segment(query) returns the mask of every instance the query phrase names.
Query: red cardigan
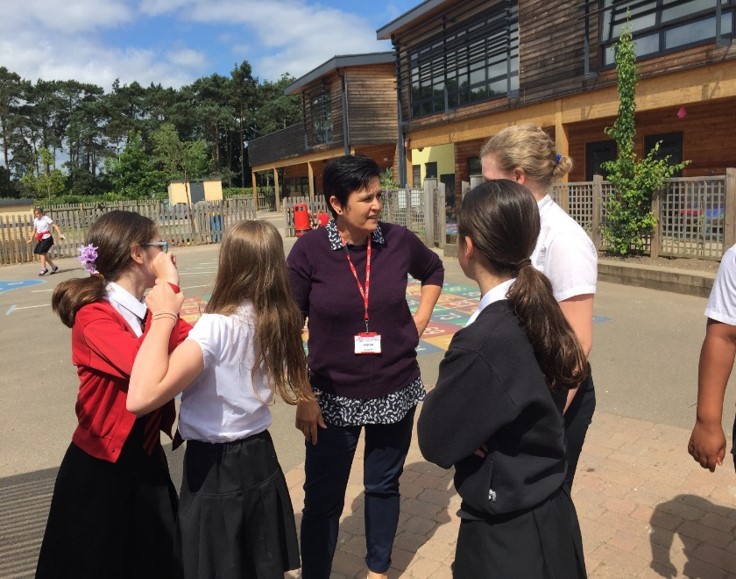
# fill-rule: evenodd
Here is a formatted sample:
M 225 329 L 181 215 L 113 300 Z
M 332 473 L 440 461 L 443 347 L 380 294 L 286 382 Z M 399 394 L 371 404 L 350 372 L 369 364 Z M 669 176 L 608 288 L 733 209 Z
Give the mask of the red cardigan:
M 136 420 L 136 416 L 126 409 L 127 390 L 134 360 L 143 338 L 138 338 L 120 313 L 108 302 L 103 300 L 84 306 L 76 313 L 72 334 L 72 360 L 77 369 L 80 383 L 76 407 L 78 425 L 72 437 L 74 443 L 93 457 L 110 462 L 116 462 Z M 162 413 L 161 429 L 170 436 L 175 416 L 175 409 L 173 400 L 156 411 Z M 180 318 L 172 334 L 169 346 L 170 352 L 187 336 L 191 326 Z M 150 317 L 144 331 L 144 336 L 150 325 Z

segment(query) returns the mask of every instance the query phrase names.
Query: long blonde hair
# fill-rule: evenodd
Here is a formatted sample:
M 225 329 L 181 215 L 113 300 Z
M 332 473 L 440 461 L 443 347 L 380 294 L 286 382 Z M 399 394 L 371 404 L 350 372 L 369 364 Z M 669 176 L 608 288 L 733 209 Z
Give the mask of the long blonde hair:
M 492 155 L 501 171 L 512 173 L 517 168 L 522 168 L 527 176 L 547 189 L 553 181 L 566 175 L 572 168 L 572 160 L 556 151 L 554 142 L 551 138 L 541 127 L 531 124 L 520 124 L 507 127 L 489 139 L 482 147 L 480 153 L 481 160 L 488 155 Z
M 256 324 L 255 341 L 257 349 L 254 370 L 264 364 L 278 394 L 286 402 L 290 404 L 314 398 L 308 379 L 306 358 L 301 337 L 304 320 L 292 296 L 282 239 L 277 229 L 270 223 L 263 221 L 242 221 L 229 230 L 225 236 L 220 250 L 219 265 L 211 297 L 205 312 L 232 315 L 245 300 L 249 300 L 254 308 Z

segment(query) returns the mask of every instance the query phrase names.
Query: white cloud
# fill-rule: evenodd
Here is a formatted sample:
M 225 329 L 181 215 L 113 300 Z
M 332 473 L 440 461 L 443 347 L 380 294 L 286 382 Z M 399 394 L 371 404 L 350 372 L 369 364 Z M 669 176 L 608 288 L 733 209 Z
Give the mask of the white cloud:
M 351 9 L 385 13 L 385 7 L 337 0 L 321 0 L 323 4 L 313 4 L 308 0 L 62 0 L 22 0 L 0 17 L 0 64 L 27 79 L 61 80 L 74 79 L 99 85 L 108 90 L 117 77 L 124 84 L 137 81 L 144 86 L 153 83 L 176 87 L 215 72 L 226 75 L 244 59 L 251 64 L 255 76 L 263 80 L 277 80 L 284 72 L 299 77 L 336 55 L 352 54 L 390 50 L 390 44 L 376 40 L 376 25 L 367 18 L 347 11 Z M 412 0 L 392 0 L 390 6 Z M 332 2 L 336 7 L 327 6 L 323 2 Z

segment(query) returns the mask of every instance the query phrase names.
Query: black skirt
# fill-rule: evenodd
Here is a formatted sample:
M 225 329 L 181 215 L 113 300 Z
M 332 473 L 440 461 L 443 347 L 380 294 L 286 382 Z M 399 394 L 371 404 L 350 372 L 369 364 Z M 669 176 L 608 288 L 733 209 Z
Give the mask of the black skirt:
M 581 534 L 574 506 L 565 487 L 540 505 L 524 511 L 491 517 L 485 520 L 462 519 L 459 532 L 452 576 L 456 579 L 499 578 L 549 579 L 581 579 L 587 577 L 585 567 Z
M 54 243 L 53 238 L 51 236 L 38 242 L 35 246 L 33 250 L 33 254 L 43 254 L 48 253 Z
M 173 549 L 177 499 L 163 449 L 159 444 L 150 456 L 142 449 L 144 419 L 138 419 L 117 461 L 113 463 L 94 458 L 72 443 L 69 447 L 59 469 L 36 573 L 36 578 L 97 579 L 101 577 L 119 579 L 157 579 L 173 577 Z
M 283 579 L 284 572 L 299 567 L 299 553 L 293 509 L 285 480 L 269 433 L 265 431 L 240 441 L 224 443 L 187 442 L 179 512 L 178 552 L 182 562 L 183 576 L 188 579 L 214 578 L 225 579 L 246 577 Z

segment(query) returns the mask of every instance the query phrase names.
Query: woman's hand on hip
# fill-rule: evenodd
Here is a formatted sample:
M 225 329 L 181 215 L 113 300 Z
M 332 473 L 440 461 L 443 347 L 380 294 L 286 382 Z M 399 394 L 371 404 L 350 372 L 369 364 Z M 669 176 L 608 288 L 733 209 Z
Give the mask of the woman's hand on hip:
M 319 405 L 316 399 L 309 401 L 301 401 L 297 403 L 295 423 L 295 427 L 303 433 L 306 440 L 316 446 L 318 439 L 318 428 L 326 429 L 327 427 L 323 419 Z

